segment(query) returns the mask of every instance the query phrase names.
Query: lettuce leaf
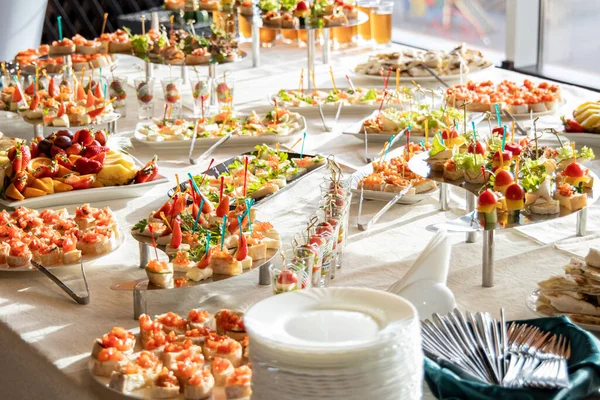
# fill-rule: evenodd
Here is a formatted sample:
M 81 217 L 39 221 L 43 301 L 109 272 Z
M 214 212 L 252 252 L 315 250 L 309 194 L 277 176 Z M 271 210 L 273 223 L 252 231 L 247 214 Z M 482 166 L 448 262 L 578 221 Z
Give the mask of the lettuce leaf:
M 588 146 L 583 146 L 577 153 L 577 157 L 580 158 L 591 160 L 595 159 L 595 155 L 592 149 L 587 147 Z
M 361 101 L 372 101 L 377 99 L 377 91 L 374 89 L 369 89 L 367 93 L 361 99 Z
M 279 97 L 284 101 L 292 101 L 293 99 L 286 91 L 285 89 L 281 89 L 278 93 L 278 97 Z
M 523 187 L 526 192 L 533 192 L 539 189 L 540 185 L 545 181 L 547 175 L 546 168 L 544 164 L 545 160 L 544 157 L 536 160 L 532 159 L 527 159 L 524 164 L 520 171 L 521 183 Z
M 294 10 L 299 0 L 280 0 L 280 4 L 282 9 L 289 11 L 290 11 Z
M 469 171 L 476 171 L 486 164 L 486 160 L 483 156 L 479 154 L 465 153 L 456 153 L 453 157 L 453 161 L 454 161 L 458 170 Z
M 260 0 L 258 4 L 258 6 L 261 10 L 266 12 L 271 11 L 277 10 L 279 9 L 279 5 L 278 1 L 274 0 Z
M 433 137 L 432 143 L 432 147 L 429 153 L 430 156 L 434 156 L 439 153 L 445 150 L 447 150 L 447 148 L 442 142 L 438 134 Z

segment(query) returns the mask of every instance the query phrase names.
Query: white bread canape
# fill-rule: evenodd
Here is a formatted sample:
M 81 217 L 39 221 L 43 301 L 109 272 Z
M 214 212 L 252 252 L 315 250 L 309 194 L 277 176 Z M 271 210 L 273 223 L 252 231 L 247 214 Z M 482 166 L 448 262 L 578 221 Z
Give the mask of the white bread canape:
M 211 396 L 213 388 L 215 385 L 215 380 L 212 375 L 208 369 L 201 369 L 195 373 L 192 377 L 188 379 L 184 386 L 184 395 L 185 399 L 190 400 L 199 400 L 207 398 Z
M 93 374 L 99 376 L 110 377 L 113 371 L 115 371 L 119 368 L 127 363 L 127 359 L 124 354 L 115 348 L 107 348 L 100 351 L 97 358 L 94 359 Z
M 224 386 L 228 377 L 234 373 L 234 368 L 232 364 L 228 359 L 219 357 L 215 357 L 212 364 L 212 373 L 214 377 L 216 386 Z

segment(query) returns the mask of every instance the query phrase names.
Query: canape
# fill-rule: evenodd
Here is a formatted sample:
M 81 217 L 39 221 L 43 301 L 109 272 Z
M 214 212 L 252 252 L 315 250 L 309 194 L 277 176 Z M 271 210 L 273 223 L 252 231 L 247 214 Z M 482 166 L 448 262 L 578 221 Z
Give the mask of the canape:
M 173 274 L 173 269 L 172 264 L 154 259 L 149 262 L 145 269 L 150 283 L 158 287 L 164 288 L 168 288 L 173 287 L 174 283 Z
M 247 366 L 242 366 L 235 369 L 234 373 L 230 376 L 228 378 L 226 382 L 225 389 L 227 399 L 237 399 L 250 397 L 252 393 L 251 386 L 251 379 L 252 373 L 251 369 Z
M 204 399 L 211 396 L 213 387 L 215 386 L 215 380 L 209 370 L 205 369 L 202 369 L 198 371 L 188 379 L 184 386 L 184 395 L 186 399 L 193 400 L 199 400 Z
M 124 354 L 115 348 L 105 348 L 100 351 L 94 361 L 93 371 L 94 375 L 106 377 L 110 377 L 112 373 L 122 366 L 127 363 L 127 359 Z
M 164 366 L 160 374 L 156 378 L 152 387 L 151 394 L 153 398 L 164 399 L 173 398 L 179 396 L 180 387 L 179 381 L 175 376 L 172 371 L 170 371 Z
M 215 314 L 216 330 L 219 335 L 225 335 L 241 342 L 246 335 L 245 327 L 243 321 L 244 313 L 241 312 L 224 309 Z
M 229 359 L 219 357 L 215 357 L 212 364 L 212 373 L 214 377 L 216 386 L 224 386 L 228 377 L 234 373 L 234 367 Z

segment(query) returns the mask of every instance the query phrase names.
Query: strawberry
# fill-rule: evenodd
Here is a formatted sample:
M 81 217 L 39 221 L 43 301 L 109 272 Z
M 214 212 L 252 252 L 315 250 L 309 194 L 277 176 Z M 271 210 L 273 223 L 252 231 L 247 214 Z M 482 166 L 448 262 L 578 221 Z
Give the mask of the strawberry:
M 86 99 L 86 96 L 85 91 L 82 85 L 78 85 L 77 90 L 77 96 L 76 94 L 77 101 L 82 101 Z
M 57 146 L 53 145 L 52 146 L 50 150 L 50 155 L 53 159 L 57 154 L 66 154 L 65 150 L 64 150 Z
M 563 116 L 561 116 L 561 120 L 565 128 L 566 133 L 567 132 L 574 132 L 578 133 L 585 132 L 585 128 L 580 124 L 576 121 L 572 119 L 568 119 Z
M 93 107 L 95 103 L 95 99 L 93 94 L 91 90 L 89 90 L 87 95 L 86 106 L 88 108 L 89 108 Z
M 65 114 L 66 110 L 65 109 L 64 103 L 61 102 L 59 106 L 58 111 L 56 117 L 61 117 Z
M 64 179 L 64 183 L 72 186 L 74 190 L 86 189 L 91 187 L 95 181 L 95 177 L 93 175 L 89 175 L 83 178 L 76 175 L 69 175 Z
M 216 216 L 221 218 L 226 214 L 228 213 L 229 209 L 230 199 L 227 195 L 223 195 L 219 204 L 216 211 Z
M 105 108 L 106 107 L 102 106 L 95 109 L 88 111 L 87 114 L 93 119 L 97 117 L 103 113 Z
M 39 142 L 40 138 L 39 137 L 35 137 L 37 138 L 32 139 L 30 143 L 30 153 L 32 158 L 34 158 L 38 156 L 39 152 Z
M 67 155 L 62 153 L 58 153 L 54 156 L 54 160 L 56 160 L 58 164 L 66 168 L 71 169 L 73 168 L 73 162 L 69 159 Z
M 35 86 L 33 82 L 25 89 L 25 94 L 32 96 L 35 92 Z
M 53 77 L 51 77 L 49 82 L 48 89 L 48 95 L 53 98 L 56 96 L 58 89 L 57 84 L 56 86 L 55 78 Z
M 181 220 L 182 219 L 178 216 L 174 218 L 172 225 L 172 229 L 173 231 L 171 241 L 169 246 L 175 249 L 179 248 L 182 242 Z
M 96 161 L 100 163 L 102 165 L 104 165 L 105 160 L 106 156 L 106 152 L 102 152 L 92 157 L 90 157 L 90 160 Z
M 172 207 L 170 202 L 168 200 L 153 216 L 155 218 L 160 218 L 160 216 L 161 212 L 165 214 L 166 215 L 171 215 L 171 209 Z
M 31 102 L 29 109 L 33 111 L 34 110 L 36 110 L 39 104 L 40 100 L 40 98 L 39 93 L 36 92 Z
M 19 192 L 23 192 L 23 191 L 27 185 L 27 173 L 23 170 L 19 172 L 15 175 L 13 182 L 13 183 L 15 187 Z
M 71 146 L 66 149 L 66 153 L 69 155 L 80 155 L 81 151 L 83 150 L 83 146 L 81 144 L 77 143 L 73 143 Z
M 99 154 L 108 152 L 109 148 L 102 146 L 90 146 L 86 147 L 84 152 L 83 155 L 84 157 L 91 158 Z
M 246 238 L 244 234 L 240 231 L 239 236 L 238 248 L 236 254 L 236 260 L 239 261 L 243 261 L 248 255 L 248 247 Z
M 54 178 L 56 175 L 58 171 L 58 162 L 54 159 L 50 165 L 44 165 L 46 164 L 41 165 L 34 170 L 32 174 L 35 178 L 43 178 L 47 177 Z
M 79 173 L 83 175 L 94 174 L 98 173 L 102 169 L 102 165 L 100 162 L 84 157 L 82 157 L 77 159 L 74 166 L 74 170 Z
M 100 84 L 96 84 L 94 89 L 93 91 L 93 95 L 97 98 L 103 98 L 103 95 L 100 86 Z
M 17 86 L 13 92 L 11 100 L 16 103 L 18 103 L 22 101 L 23 99 L 21 91 L 19 87 Z

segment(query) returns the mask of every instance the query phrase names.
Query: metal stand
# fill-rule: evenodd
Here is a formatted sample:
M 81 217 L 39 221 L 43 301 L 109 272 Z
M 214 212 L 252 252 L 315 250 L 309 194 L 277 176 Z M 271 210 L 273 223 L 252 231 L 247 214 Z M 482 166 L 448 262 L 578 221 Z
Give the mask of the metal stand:
M 34 138 L 42 138 L 44 137 L 43 130 L 43 125 L 33 125 Z
M 483 234 L 482 264 L 482 287 L 494 287 L 494 258 L 495 242 L 494 244 L 495 230 L 485 230 Z
M 440 192 L 439 199 L 440 207 L 440 211 L 448 211 L 449 209 L 449 185 L 447 184 L 441 183 L 440 186 Z
M 114 120 L 116 121 L 112 121 L 107 124 L 107 129 L 109 133 L 116 133 L 117 131 L 117 124 L 118 120 Z
M 314 74 L 315 56 L 315 30 L 307 29 L 307 47 L 308 67 L 309 77 L 312 70 Z M 313 89 L 313 83 L 310 78 L 308 80 L 308 89 L 311 90 Z
M 260 67 L 260 24 L 253 17 L 252 26 L 252 59 L 253 67 Z
M 145 71 L 146 81 L 147 81 L 152 78 L 154 74 L 153 67 L 152 63 L 148 62 L 145 62 Z
M 138 242 L 139 247 L 139 251 L 140 257 L 139 268 L 144 269 L 148 263 L 149 259 L 150 245 L 149 247 L 146 243 Z
M 331 49 L 330 36 L 330 29 L 323 29 L 323 63 L 325 64 L 329 64 L 330 60 Z
M 270 271 L 271 262 L 268 262 L 259 267 L 259 279 L 258 284 L 261 286 L 266 286 L 271 284 L 271 280 Z
M 474 211 L 475 209 L 476 198 L 475 195 L 467 191 L 465 192 L 466 200 L 466 204 L 467 212 L 470 213 Z M 466 235 L 466 242 L 468 243 L 472 243 L 476 242 L 477 236 L 477 232 L 473 231 L 474 232 L 467 232 Z
M 181 78 L 183 82 L 183 85 L 186 85 L 189 79 L 188 76 L 188 68 L 184 65 L 182 66 L 181 67 Z
M 581 237 L 586 235 L 587 233 L 587 216 L 588 208 L 586 207 L 577 212 L 576 234 L 576 236 Z
M 147 313 L 147 292 L 144 290 L 139 290 L 135 287 L 133 291 L 134 315 L 134 320 L 138 320 L 141 315 Z

